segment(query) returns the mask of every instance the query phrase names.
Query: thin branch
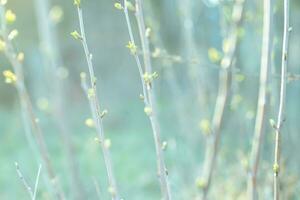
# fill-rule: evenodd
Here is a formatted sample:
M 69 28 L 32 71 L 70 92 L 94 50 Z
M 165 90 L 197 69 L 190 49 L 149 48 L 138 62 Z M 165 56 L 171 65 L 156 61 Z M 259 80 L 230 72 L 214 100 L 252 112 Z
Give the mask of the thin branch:
M 93 181 L 95 188 L 98 199 L 99 200 L 101 200 L 102 199 L 101 194 L 100 186 L 98 182 L 94 177 L 93 180 Z
M 255 123 L 254 134 L 252 143 L 252 147 L 250 157 L 250 167 L 248 173 L 248 199 L 255 200 L 257 197 L 257 186 L 256 181 L 260 158 L 260 151 L 263 139 L 264 128 L 266 113 L 267 89 L 267 85 L 269 68 L 271 63 L 272 43 L 272 33 L 271 29 L 272 19 L 272 0 L 264 0 L 264 12 L 263 27 L 262 50 L 261 56 L 260 79 L 259 92 L 258 96 L 257 111 Z
M 96 126 L 96 130 L 99 138 L 106 169 L 108 179 L 109 183 L 109 192 L 113 200 L 118 200 L 119 196 L 116 182 L 113 170 L 111 158 L 109 148 L 105 144 L 105 137 L 102 119 L 100 112 L 100 108 L 99 99 L 97 94 L 96 81 L 92 59 L 92 55 L 89 50 L 86 39 L 83 19 L 82 10 L 79 3 L 77 6 L 77 10 L 79 22 L 80 30 L 80 40 L 82 44 L 86 58 L 87 63 L 89 72 L 89 77 L 90 83 L 88 87 L 87 94 L 89 101 L 93 118 Z
M 17 162 L 15 162 L 15 165 L 17 173 L 20 179 L 21 180 L 24 187 L 27 191 L 31 199 L 34 199 L 34 194 L 31 187 L 30 187 L 28 183 L 24 177 L 21 171 Z
M 167 200 L 171 200 L 171 194 L 169 185 L 168 176 L 163 153 L 159 125 L 157 118 L 156 102 L 153 90 L 154 86 L 152 81 L 146 83 L 144 75 L 152 75 L 152 70 L 148 39 L 146 35 L 146 31 L 143 15 L 142 0 L 136 0 L 136 12 L 135 14 L 137 19 L 142 47 L 144 59 L 144 66 L 145 70 L 144 71 L 141 65 L 140 59 L 136 53 L 133 53 L 136 63 L 138 67 L 143 88 L 145 109 L 147 108 L 149 112 L 145 111 L 148 116 L 149 117 L 153 133 L 156 151 L 157 163 L 158 171 L 158 175 L 160 183 L 161 192 L 163 196 L 163 199 Z M 124 0 L 124 12 L 125 16 L 131 43 L 135 46 L 135 42 L 133 34 L 132 27 L 128 12 L 127 4 L 127 0 Z
M 279 178 L 280 166 L 280 156 L 281 152 L 280 143 L 280 139 L 282 126 L 284 119 L 284 113 L 286 98 L 286 79 L 288 60 L 288 54 L 289 40 L 290 30 L 291 32 L 289 21 L 289 0 L 284 0 L 284 21 L 283 40 L 282 55 L 281 74 L 280 95 L 279 105 L 279 109 L 277 119 L 277 123 L 275 131 L 275 150 L 273 170 L 274 172 L 274 200 L 279 200 L 280 198 Z
M 31 200 L 35 200 L 36 198 L 37 191 L 38 185 L 41 169 L 41 165 L 39 165 L 39 169 L 38 170 L 36 179 L 35 183 L 34 192 L 33 192 L 31 187 L 30 187 L 28 183 L 24 177 L 21 171 L 17 162 L 15 162 L 15 165 L 17 173 L 24 186 L 31 198 Z
M 36 198 L 37 191 L 39 180 L 41 170 L 42 166 L 43 165 L 39 165 L 39 167 L 36 179 L 35 184 L 33 196 L 33 200 L 37 199 Z
M 38 30 L 40 41 L 40 48 L 42 55 L 42 61 L 45 66 L 45 78 L 50 88 L 50 98 L 53 105 L 53 117 L 58 127 L 60 136 L 61 136 L 65 154 L 66 154 L 68 166 L 70 168 L 72 193 L 75 193 L 76 199 L 82 199 L 84 195 L 84 191 L 80 181 L 77 164 L 74 155 L 74 148 L 69 128 L 65 122 L 67 118 L 66 117 L 64 112 L 64 106 L 62 100 L 65 94 L 63 90 L 64 87 L 62 83 L 61 77 L 57 76 L 58 69 L 63 66 L 63 63 L 59 46 L 57 39 L 57 32 L 55 24 L 51 20 L 49 16 L 49 8 L 50 4 L 49 0 L 35 0 L 35 7 L 38 25 Z M 52 81 L 55 79 L 57 81 Z
M 6 45 L 5 51 L 5 55 L 11 64 L 16 75 L 17 79 L 15 85 L 17 89 L 20 101 L 21 101 L 21 106 L 22 112 L 26 113 L 26 118 L 29 122 L 31 127 L 32 135 L 38 145 L 39 153 L 47 169 L 47 175 L 49 180 L 52 184 L 53 189 L 57 199 L 64 199 L 64 195 L 62 191 L 59 187 L 57 182 L 57 178 L 54 172 L 52 164 L 50 159 L 48 150 L 45 142 L 44 135 L 42 131 L 35 115 L 33 111 L 33 106 L 25 85 L 24 81 L 23 70 L 23 66 L 21 62 L 17 58 L 17 54 L 11 42 L 8 38 L 6 23 L 4 15 L 5 11 L 4 5 L 0 5 L 1 17 L 1 33 L 4 41 Z
M 238 41 L 238 29 L 240 22 L 241 24 L 243 10 L 244 0 L 236 0 L 234 5 L 232 17 L 233 23 L 228 35 L 227 41 L 229 45 L 228 49 L 224 52 L 224 56 L 221 62 L 221 68 L 219 74 L 219 85 L 216 103 L 213 117 L 212 122 L 212 132 L 209 136 L 207 143 L 205 156 L 203 173 L 201 183 L 202 181 L 202 190 L 201 199 L 203 200 L 207 199 L 207 197 L 210 187 L 213 173 L 215 166 L 221 134 L 221 128 L 223 120 L 226 102 L 227 102 L 229 94 L 230 80 L 230 69 L 232 65 L 236 50 Z

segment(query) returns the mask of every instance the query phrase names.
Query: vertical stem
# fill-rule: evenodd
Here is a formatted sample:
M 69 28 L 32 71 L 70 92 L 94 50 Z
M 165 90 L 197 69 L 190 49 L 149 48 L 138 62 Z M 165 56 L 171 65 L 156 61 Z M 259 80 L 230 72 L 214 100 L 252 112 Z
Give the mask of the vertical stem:
M 280 93 L 279 108 L 275 133 L 275 146 L 273 172 L 274 170 L 274 200 L 279 200 L 280 198 L 279 178 L 280 166 L 280 156 L 281 152 L 280 143 L 280 139 L 282 126 L 284 119 L 284 113 L 286 98 L 286 79 L 288 60 L 289 35 L 290 31 L 289 18 L 289 0 L 284 0 L 284 23 L 283 38 L 282 57 L 281 72 L 281 76 Z
M 234 5 L 232 17 L 233 22 L 228 35 L 227 41 L 229 45 L 228 49 L 225 49 L 224 56 L 221 62 L 221 68 L 219 74 L 219 84 L 217 98 L 213 117 L 212 122 L 212 132 L 209 136 L 207 143 L 205 155 L 203 174 L 203 180 L 204 186 L 202 189 L 201 199 L 203 200 L 207 199 L 207 197 L 210 187 L 212 179 L 212 175 L 214 170 L 216 161 L 221 134 L 221 128 L 224 116 L 225 106 L 228 99 L 229 94 L 230 80 L 231 75 L 230 72 L 237 46 L 238 40 L 238 27 L 241 22 L 242 18 L 244 0 L 236 0 Z
M 42 167 L 42 165 L 39 165 L 39 166 L 35 182 L 33 196 L 32 200 L 35 200 L 36 198 L 37 192 L 39 181 L 40 174 Z
M 32 189 L 29 185 L 25 178 L 24 177 L 21 171 L 17 162 L 16 161 L 15 165 L 17 173 L 24 187 L 27 191 L 28 195 L 29 193 L 30 199 L 34 199 L 34 195 Z
M 161 192 L 164 200 L 168 200 L 172 199 L 169 185 L 167 168 L 166 167 L 162 148 L 162 144 L 159 125 L 157 118 L 156 100 L 153 89 L 154 87 L 154 83 L 146 84 L 143 77 L 144 71 L 148 74 L 152 74 L 151 57 L 150 59 L 149 42 L 146 36 L 146 31 L 143 15 L 142 0 L 136 0 L 136 17 L 138 24 L 139 32 L 142 46 L 144 61 L 144 66 L 145 70 L 142 68 L 139 56 L 135 53 L 134 56 L 136 62 L 139 70 L 142 83 L 144 98 L 145 107 L 149 107 L 152 111 L 149 117 L 153 133 L 154 141 L 156 150 L 156 154 L 158 171 L 158 175 L 160 183 Z M 124 12 L 131 42 L 135 45 L 135 42 L 133 34 L 132 27 L 128 13 L 127 5 L 127 1 L 124 0 Z
M 43 64 L 45 64 L 48 81 L 52 93 L 51 98 L 53 105 L 53 111 L 54 119 L 58 126 L 60 135 L 62 139 L 65 153 L 67 158 L 68 166 L 70 168 L 72 193 L 74 193 L 75 198 L 82 199 L 84 195 L 84 191 L 80 180 L 76 161 L 74 155 L 74 149 L 70 132 L 65 121 L 66 120 L 65 115 L 63 111 L 64 106 L 62 101 L 64 93 L 63 92 L 63 85 L 61 80 L 52 81 L 55 79 L 60 79 L 57 75 L 58 68 L 63 66 L 63 62 L 60 54 L 56 34 L 56 28 L 49 18 L 49 0 L 35 0 L 35 6 L 38 23 L 38 29 L 40 40 L 40 46 L 43 56 Z
M 267 88 L 268 74 L 271 62 L 272 44 L 272 33 L 271 29 L 272 21 L 272 0 L 264 0 L 263 30 L 262 47 L 261 59 L 260 74 L 259 94 L 258 95 L 257 111 L 255 123 L 254 134 L 252 143 L 252 147 L 250 157 L 250 167 L 248 173 L 248 184 L 247 182 L 248 198 L 249 200 L 253 200 L 257 199 L 257 191 L 256 187 L 257 187 L 256 183 L 258 167 L 259 167 L 260 153 L 263 137 L 265 120 L 266 114 Z
M 86 58 L 87 63 L 89 72 L 89 76 L 90 82 L 89 89 L 93 92 L 88 96 L 91 108 L 92 115 L 94 120 L 96 124 L 96 128 L 100 141 L 100 143 L 105 164 L 107 174 L 109 183 L 109 191 L 111 195 L 113 200 L 119 200 L 119 196 L 116 182 L 113 170 L 111 158 L 109 149 L 105 144 L 105 137 L 103 125 L 102 118 L 100 115 L 100 108 L 99 99 L 97 94 L 96 81 L 92 59 L 92 55 L 89 50 L 86 39 L 83 19 L 81 6 L 79 5 L 78 4 L 77 9 L 80 29 L 81 39 L 80 39 L 83 46 L 84 51 Z
M 46 144 L 45 140 L 44 135 L 40 127 L 34 112 L 33 109 L 32 103 L 25 85 L 23 73 L 23 67 L 21 63 L 17 59 L 17 55 L 15 50 L 11 42 L 8 38 L 6 23 L 4 15 L 5 11 L 5 7 L 1 5 L 0 9 L 1 19 L 1 26 L 2 36 L 4 41 L 6 45 L 5 51 L 5 55 L 11 64 L 15 74 L 17 78 L 16 86 L 20 101 L 21 101 L 21 106 L 22 111 L 26 114 L 27 123 L 29 123 L 32 131 L 32 136 L 35 140 L 37 144 L 39 152 L 40 157 L 41 157 L 44 164 L 46 166 L 48 179 L 51 182 L 52 188 L 55 194 L 56 198 L 60 200 L 64 199 L 64 195 L 56 179 L 57 179 L 52 164 Z

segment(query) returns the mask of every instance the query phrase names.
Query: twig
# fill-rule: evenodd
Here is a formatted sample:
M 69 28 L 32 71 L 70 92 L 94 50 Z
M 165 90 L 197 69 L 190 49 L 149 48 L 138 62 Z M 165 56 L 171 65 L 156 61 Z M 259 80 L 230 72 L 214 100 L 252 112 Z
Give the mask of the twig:
M 274 175 L 274 200 L 279 200 L 280 198 L 279 178 L 280 166 L 280 156 L 281 152 L 280 143 L 280 139 L 282 126 L 284 119 L 284 113 L 286 98 L 286 79 L 288 60 L 289 35 L 291 30 L 289 22 L 289 0 L 284 0 L 284 21 L 283 40 L 282 55 L 281 74 L 280 95 L 279 105 L 279 109 L 277 118 L 277 122 L 275 132 L 275 144 L 274 163 L 273 167 Z
M 234 5 L 232 17 L 233 22 L 227 39 L 229 44 L 228 49 L 223 53 L 225 54 L 221 62 L 221 68 L 219 74 L 219 85 L 216 103 L 213 117 L 212 122 L 212 132 L 209 136 L 207 143 L 205 156 L 203 173 L 201 183 L 202 190 L 201 199 L 203 200 L 207 199 L 208 192 L 211 184 L 212 176 L 215 166 L 221 134 L 220 128 L 221 129 L 226 103 L 228 99 L 230 82 L 230 69 L 232 65 L 236 50 L 238 41 L 238 35 L 237 30 L 240 23 L 241 23 L 242 17 L 244 0 L 236 0 Z
M 89 50 L 86 39 L 81 7 L 80 2 L 75 0 L 75 5 L 77 5 L 77 10 L 79 22 L 80 30 L 80 40 L 82 44 L 86 58 L 87 63 L 89 72 L 89 78 L 90 84 L 87 89 L 86 93 L 89 100 L 90 105 L 92 114 L 96 127 L 99 138 L 104 160 L 108 178 L 109 183 L 109 187 L 108 189 L 111 196 L 113 200 L 118 200 L 119 198 L 115 177 L 113 171 L 112 163 L 110 155 L 109 147 L 105 146 L 105 137 L 100 109 L 99 99 L 97 94 L 96 81 L 92 59 L 92 55 Z
M 34 194 L 31 187 L 29 185 L 23 175 L 21 171 L 17 162 L 15 162 L 15 165 L 17 173 L 20 179 L 21 180 L 24 187 L 27 191 L 31 199 L 34 199 Z
M 35 184 L 33 196 L 33 200 L 37 199 L 36 198 L 37 191 L 39 180 L 41 170 L 42 166 L 43 165 L 39 165 L 39 167 L 36 179 Z
M 263 28 L 262 49 L 261 58 L 260 77 L 260 81 L 258 98 L 256 119 L 255 123 L 254 134 L 252 143 L 252 147 L 250 157 L 250 165 L 248 173 L 248 183 L 247 187 L 248 193 L 248 200 L 255 200 L 257 194 L 256 187 L 257 187 L 256 183 L 258 167 L 259 167 L 260 153 L 263 137 L 266 112 L 267 90 L 267 85 L 269 68 L 271 63 L 272 41 L 272 33 L 271 29 L 272 19 L 272 0 L 264 0 L 264 11 Z
M 41 165 L 39 165 L 39 169 L 38 170 L 36 179 L 35 183 L 34 192 L 33 192 L 31 187 L 30 187 L 28 183 L 24 177 L 21 171 L 17 162 L 15 162 L 15 165 L 17 173 L 19 177 L 22 182 L 22 183 L 30 196 L 31 200 L 35 200 L 36 198 L 37 191 L 38 185 L 41 169 Z
M 64 65 L 60 54 L 59 47 L 57 39 L 56 28 L 49 17 L 49 0 L 35 0 L 35 6 L 37 18 L 39 36 L 41 41 L 40 43 L 40 47 L 42 54 L 42 61 L 45 66 L 47 74 L 46 80 L 50 83 L 51 100 L 53 103 L 53 113 L 54 119 L 58 127 L 60 135 L 64 144 L 64 149 L 67 159 L 68 167 L 70 168 L 72 193 L 74 193 L 78 200 L 84 198 L 84 192 L 79 176 L 78 169 L 76 161 L 74 157 L 74 149 L 70 132 L 69 128 L 65 122 L 66 119 L 63 110 L 64 106 L 62 100 L 64 96 L 63 86 L 61 78 L 57 76 L 58 68 Z M 52 80 L 57 79 L 56 82 Z
M 143 15 L 142 0 L 136 0 L 135 12 L 138 24 L 143 53 L 144 59 L 144 70 L 143 70 L 139 56 L 134 52 L 132 52 L 139 70 L 143 91 L 143 96 L 145 107 L 145 111 L 148 116 L 149 117 L 153 133 L 156 151 L 157 162 L 158 170 L 158 175 L 160 183 L 160 186 L 163 197 L 163 199 L 167 200 L 171 200 L 171 194 L 168 180 L 168 176 L 163 154 L 161 138 L 160 134 L 159 125 L 157 118 L 156 102 L 153 89 L 154 86 L 153 81 L 146 81 L 147 77 L 144 76 L 152 76 L 152 69 L 150 56 L 149 49 L 149 43 L 148 39 L 146 35 L 146 30 L 144 22 Z M 131 43 L 136 47 L 132 29 L 132 27 L 128 12 L 127 4 L 127 0 L 124 0 L 123 3 L 125 16 Z
M 8 59 L 12 66 L 17 78 L 15 85 L 16 86 L 21 103 L 21 107 L 22 111 L 26 114 L 30 124 L 33 136 L 36 141 L 38 145 L 39 153 L 46 167 L 47 171 L 47 175 L 49 180 L 52 184 L 53 189 L 57 199 L 64 199 L 64 194 L 58 186 L 56 178 L 51 161 L 49 157 L 49 153 L 46 145 L 43 133 L 37 121 L 37 119 L 33 111 L 33 107 L 24 82 L 23 71 L 23 67 L 21 62 L 17 59 L 17 55 L 15 50 L 11 42 L 8 38 L 8 35 L 6 27 L 6 23 L 4 15 L 5 9 L 4 5 L 0 5 L 1 17 L 1 33 L 4 41 L 6 45 L 5 51 L 5 55 Z
M 93 181 L 95 188 L 98 199 L 99 200 L 101 200 L 102 199 L 101 194 L 101 192 L 99 184 L 95 178 L 93 178 Z

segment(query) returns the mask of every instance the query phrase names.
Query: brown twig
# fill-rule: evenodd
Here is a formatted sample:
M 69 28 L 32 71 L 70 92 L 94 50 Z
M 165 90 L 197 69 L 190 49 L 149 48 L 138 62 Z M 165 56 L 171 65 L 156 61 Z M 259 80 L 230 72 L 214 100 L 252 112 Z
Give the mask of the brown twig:
M 202 200 L 206 200 L 211 184 L 212 176 L 215 166 L 221 134 L 221 128 L 223 120 L 226 102 L 227 102 L 229 94 L 230 80 L 231 75 L 229 71 L 232 65 L 236 50 L 238 41 L 238 32 L 237 34 L 238 27 L 242 19 L 244 0 L 236 0 L 234 5 L 232 17 L 233 23 L 228 35 L 227 41 L 229 45 L 227 49 L 225 49 L 224 56 L 221 62 L 221 68 L 219 74 L 219 84 L 217 98 L 213 117 L 212 122 L 212 133 L 208 136 L 204 162 L 203 173 L 201 181 L 202 192 L 201 197 Z

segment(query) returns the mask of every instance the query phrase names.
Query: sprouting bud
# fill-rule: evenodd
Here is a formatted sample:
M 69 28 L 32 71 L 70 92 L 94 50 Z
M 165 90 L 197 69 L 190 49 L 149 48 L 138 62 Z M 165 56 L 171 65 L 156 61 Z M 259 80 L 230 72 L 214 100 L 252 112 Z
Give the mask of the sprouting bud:
M 96 138 L 95 136 L 94 141 L 99 144 L 100 142 L 101 144 L 101 140 L 97 137 Z
M 177 55 L 173 55 L 175 56 L 171 56 L 171 57 L 172 62 L 179 63 L 183 61 L 181 60 L 183 60 L 181 56 Z
M 270 126 L 275 129 L 276 129 L 276 123 L 274 119 L 269 119 Z
M 245 75 L 241 74 L 236 74 L 234 77 L 237 82 L 242 82 L 246 79 Z
M 276 163 L 273 165 L 273 172 L 276 174 L 278 174 L 280 169 L 279 165 Z
M 220 64 L 223 69 L 228 69 L 230 67 L 232 60 L 227 56 L 222 59 Z
M 116 192 L 114 188 L 111 186 L 109 186 L 108 189 L 108 193 L 113 196 L 115 196 Z
M 106 109 L 102 111 L 100 115 L 101 118 L 104 118 L 108 113 L 108 109 L 107 111 Z
M 197 188 L 201 189 L 205 189 L 207 187 L 207 183 L 204 178 L 197 178 L 195 182 Z
M 209 135 L 211 131 L 211 125 L 209 120 L 207 119 L 202 119 L 199 124 L 199 127 L 201 131 L 204 135 Z
M 122 7 L 121 3 L 115 3 L 114 6 L 116 9 L 121 10 L 123 9 L 123 5 Z
M 228 39 L 224 39 L 223 42 L 223 47 L 222 45 L 223 51 L 224 52 L 226 53 L 230 51 L 231 45 L 231 41 Z
M 7 0 L 0 0 L 0 5 L 4 5 L 3 6 L 7 4 Z
M 3 75 L 5 79 L 5 83 L 9 84 L 13 84 L 17 81 L 17 77 L 16 76 L 13 72 L 9 70 L 5 70 L 4 72 L 3 70 Z
M 237 34 L 239 38 L 243 38 L 246 32 L 244 28 L 241 27 L 236 30 L 237 32 Z
M 80 78 L 83 80 L 87 79 L 86 78 L 86 73 L 85 72 L 81 72 L 80 74 Z
M 17 54 L 17 59 L 19 62 L 23 62 L 25 57 L 24 53 L 22 52 L 21 52 Z
M 96 127 L 95 126 L 95 124 L 93 119 L 91 118 L 87 118 L 85 121 L 85 125 L 90 128 Z
M 145 99 L 144 95 L 140 94 L 139 97 L 142 101 L 143 100 Z
M 164 152 L 167 148 L 168 144 L 166 141 L 165 141 L 163 141 L 162 146 L 163 147 L 161 147 Z
M 6 48 L 6 43 L 2 40 L 0 38 L 0 52 L 3 52 Z
M 152 53 L 152 57 L 155 58 L 157 58 L 161 56 L 161 49 L 159 48 L 155 48 L 155 49 Z
M 243 98 L 240 94 L 235 94 L 237 95 L 234 95 L 231 101 L 231 108 L 232 110 L 236 110 L 240 104 L 242 102 Z
M 104 143 L 104 147 L 107 149 L 109 149 L 110 148 L 112 144 L 111 145 L 111 140 L 109 139 L 105 139 Z
M 221 55 L 220 53 L 217 49 L 213 48 L 209 48 L 208 51 L 208 56 L 211 62 L 216 63 L 220 61 L 221 59 Z
M 74 5 L 79 7 L 81 3 L 81 0 L 74 0 Z
M 82 40 L 82 36 L 76 31 L 71 32 L 70 34 L 74 39 L 78 40 Z
M 92 78 L 91 76 L 91 81 L 93 85 L 96 85 L 97 79 L 94 75 Z
M 146 115 L 150 116 L 152 113 L 152 108 L 147 106 L 144 108 L 144 113 L 145 111 Z
M 151 33 L 151 28 L 147 27 L 145 33 L 145 35 L 148 39 L 150 37 Z
M 88 96 L 88 98 L 91 98 L 95 96 L 95 92 L 94 88 L 89 88 L 87 92 Z
M 8 36 L 8 40 L 12 40 L 16 38 L 18 35 L 18 31 L 15 29 L 11 31 Z
M 129 41 L 127 45 L 126 46 L 130 51 L 134 56 L 137 52 L 137 46 L 133 43 L 135 42 Z
M 61 22 L 63 18 L 64 14 L 63 10 L 61 6 L 56 6 L 58 5 L 54 6 L 53 6 L 50 11 L 49 13 L 49 17 L 54 24 L 57 24 Z
M 7 23 L 10 24 L 14 23 L 16 20 L 16 14 L 11 10 L 7 10 L 5 14 L 5 18 Z
M 146 84 L 147 84 L 151 83 L 152 79 L 151 81 L 151 77 L 149 73 L 145 72 L 143 75 L 143 78 Z
M 39 110 L 44 111 L 48 111 L 49 109 L 49 102 L 47 98 L 43 97 L 39 98 L 38 98 L 36 103 Z
M 143 78 L 146 84 L 151 84 L 151 83 L 154 79 L 158 78 L 158 73 L 156 72 L 152 72 L 154 73 L 150 74 L 147 72 L 145 72 L 143 76 Z
M 135 11 L 135 7 L 130 1 L 126 1 L 126 6 L 128 10 L 134 12 Z
M 153 72 L 151 76 L 152 76 L 152 79 L 157 79 L 159 75 L 158 76 L 158 72 Z
M 241 165 L 242 165 L 244 169 L 248 169 L 249 167 L 249 162 L 247 158 L 246 157 L 242 157 L 241 160 Z

